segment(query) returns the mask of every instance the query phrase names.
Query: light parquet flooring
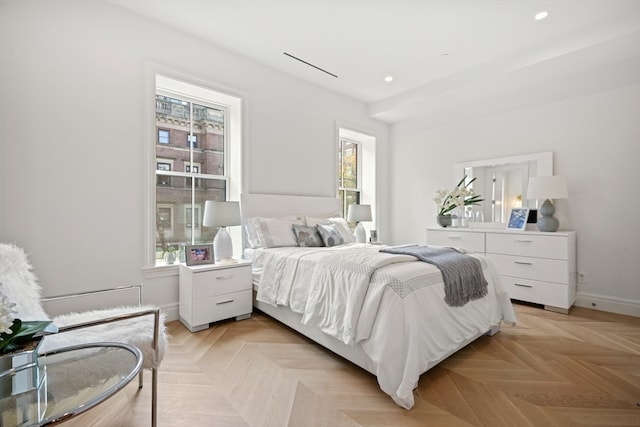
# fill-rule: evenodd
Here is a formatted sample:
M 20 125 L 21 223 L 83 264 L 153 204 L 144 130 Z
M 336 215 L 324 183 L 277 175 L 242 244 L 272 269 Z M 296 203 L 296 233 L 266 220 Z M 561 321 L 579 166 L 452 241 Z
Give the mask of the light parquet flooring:
M 640 325 L 640 319 L 575 307 L 568 315 L 545 311 L 539 308 L 515 304 L 519 323 L 515 328 L 505 325 L 495 337 L 482 337 L 423 375 L 415 392 L 416 404 L 412 410 L 402 409 L 380 390 L 374 376 L 315 344 L 260 312 L 246 320 L 217 322 L 207 330 L 192 334 L 177 321 L 169 323 L 170 347 L 159 372 L 158 426 L 309 427 L 375 426 L 492 427 L 504 426 L 561 427 L 585 426 L 596 427 L 640 426 Z M 126 427 L 150 425 L 150 375 L 146 375 L 142 391 L 133 383 L 109 400 L 81 416 L 68 422 L 65 426 L 105 426 Z

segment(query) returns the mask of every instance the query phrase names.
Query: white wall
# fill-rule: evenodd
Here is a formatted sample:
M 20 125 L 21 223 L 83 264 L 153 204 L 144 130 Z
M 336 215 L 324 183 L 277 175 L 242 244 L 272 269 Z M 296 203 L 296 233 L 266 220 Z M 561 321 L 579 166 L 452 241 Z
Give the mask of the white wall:
M 555 201 L 561 228 L 575 230 L 577 234 L 577 270 L 584 274 L 586 283 L 578 283 L 578 305 L 589 306 L 595 301 L 596 308 L 640 316 L 640 202 L 637 174 L 640 157 L 640 86 L 634 85 L 484 118 L 437 128 L 426 127 L 419 120 L 393 125 L 392 133 L 393 146 L 391 200 L 394 207 L 391 230 L 394 243 L 412 241 L 424 244 L 427 226 L 435 226 L 436 207 L 432 199 L 436 189 L 453 187 L 452 165 L 457 162 L 547 151 L 554 153 L 554 173 L 568 177 L 569 199 Z
M 335 171 L 336 123 L 347 123 L 376 136 L 377 147 L 385 153 L 388 145 L 388 126 L 367 117 L 365 105 L 312 85 L 101 2 L 73 0 L 17 1 L 0 0 L 0 242 L 14 242 L 27 250 L 47 296 L 143 283 L 144 301 L 173 308 L 178 298 L 176 272 L 144 272 L 144 207 L 146 203 L 145 148 L 149 142 L 147 97 L 148 69 L 157 64 L 245 95 L 246 119 L 244 148 L 245 192 L 335 196 Z M 387 164 L 377 164 L 383 174 Z

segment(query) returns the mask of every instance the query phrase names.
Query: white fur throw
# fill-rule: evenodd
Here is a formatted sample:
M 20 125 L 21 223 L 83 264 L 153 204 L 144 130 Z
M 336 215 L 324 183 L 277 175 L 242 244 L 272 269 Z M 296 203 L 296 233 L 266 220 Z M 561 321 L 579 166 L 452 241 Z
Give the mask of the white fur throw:
M 165 315 L 160 312 L 160 317 L 158 342 L 159 348 L 158 354 L 154 358 L 153 341 L 154 315 L 149 315 L 75 330 L 46 336 L 40 347 L 40 353 L 72 345 L 99 342 L 120 342 L 136 346 L 141 350 L 144 356 L 144 368 L 157 367 L 165 354 L 168 344 L 168 340 L 165 328 Z M 72 313 L 58 316 L 53 319 L 54 324 L 59 327 L 112 317 L 153 308 L 153 306 L 134 306 L 90 311 L 79 313 Z
M 20 248 L 12 244 L 8 244 L 0 243 L 0 290 L 7 297 L 10 302 L 15 303 L 16 317 L 26 321 L 35 320 L 50 320 L 49 316 L 43 310 L 40 299 L 41 297 L 41 289 L 38 283 L 35 275 L 31 270 L 31 266 L 24 251 Z
M 41 288 L 24 251 L 15 245 L 0 243 L 0 290 L 5 294 L 9 301 L 16 304 L 16 318 L 23 320 L 53 320 L 54 324 L 59 327 L 113 317 L 123 314 L 155 308 L 151 306 L 135 306 L 106 309 L 61 315 L 51 319 L 45 312 L 41 304 Z M 161 312 L 159 326 L 159 350 L 156 356 L 153 350 L 154 315 L 149 315 L 47 336 L 40 347 L 40 351 L 43 352 L 72 345 L 96 342 L 118 342 L 130 344 L 139 348 L 144 354 L 144 368 L 158 367 L 168 347 L 168 338 L 165 326 L 165 316 Z

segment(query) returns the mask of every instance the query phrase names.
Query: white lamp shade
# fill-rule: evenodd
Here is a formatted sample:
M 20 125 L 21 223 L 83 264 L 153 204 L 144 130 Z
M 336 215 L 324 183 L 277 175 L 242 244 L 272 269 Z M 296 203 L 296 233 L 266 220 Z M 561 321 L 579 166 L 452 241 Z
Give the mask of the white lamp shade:
M 371 205 L 350 204 L 348 211 L 347 221 L 352 222 L 372 221 Z
M 239 202 L 235 201 L 206 201 L 205 203 L 203 219 L 203 226 L 208 227 L 220 227 L 240 225 L 241 221 L 240 213 Z
M 203 218 L 203 226 L 208 227 L 218 227 L 213 243 L 214 249 L 214 255 L 215 261 L 220 261 L 232 258 L 233 253 L 232 240 L 228 233 L 224 227 L 229 226 L 241 225 L 239 202 L 233 201 L 206 201 L 205 204 Z
M 568 191 L 565 176 L 537 176 L 535 177 L 530 177 L 528 185 L 527 194 L 527 199 L 560 199 L 568 197 Z

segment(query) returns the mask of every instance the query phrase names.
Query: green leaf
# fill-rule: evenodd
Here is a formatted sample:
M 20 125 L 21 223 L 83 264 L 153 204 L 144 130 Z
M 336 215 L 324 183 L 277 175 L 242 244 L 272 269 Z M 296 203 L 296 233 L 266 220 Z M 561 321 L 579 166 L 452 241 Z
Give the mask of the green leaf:
M 19 349 L 23 343 L 30 341 L 35 335 L 45 330 L 52 321 L 22 321 L 19 319 L 14 319 L 11 329 L 11 333 L 1 334 L 0 348 L 0 352 L 4 353 L 8 353 Z
M 22 327 L 16 335 L 16 337 L 29 337 L 29 338 L 33 337 L 36 333 L 41 332 L 46 329 L 46 328 L 52 321 L 22 321 Z

